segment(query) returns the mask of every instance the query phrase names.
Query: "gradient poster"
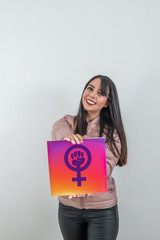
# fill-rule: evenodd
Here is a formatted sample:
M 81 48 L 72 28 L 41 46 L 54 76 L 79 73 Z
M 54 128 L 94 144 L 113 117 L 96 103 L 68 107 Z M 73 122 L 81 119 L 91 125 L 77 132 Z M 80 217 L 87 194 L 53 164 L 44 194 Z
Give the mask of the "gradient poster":
M 100 138 L 84 139 L 82 144 L 73 144 L 65 140 L 51 141 L 47 141 L 48 155 L 49 169 L 51 192 L 51 196 L 62 195 L 69 195 L 81 193 L 94 193 L 107 192 L 107 180 L 106 161 L 105 138 L 101 137 Z

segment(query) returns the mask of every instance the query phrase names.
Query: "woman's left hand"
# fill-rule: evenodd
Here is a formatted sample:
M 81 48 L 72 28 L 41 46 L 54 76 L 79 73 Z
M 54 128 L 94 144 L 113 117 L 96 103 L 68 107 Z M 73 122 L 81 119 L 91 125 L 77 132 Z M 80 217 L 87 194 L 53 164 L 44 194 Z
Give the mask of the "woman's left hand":
M 69 199 L 71 199 L 79 197 L 84 197 L 82 198 L 88 197 L 92 197 L 94 195 L 91 193 L 87 193 L 89 194 L 77 194 L 71 195 L 70 194 Z

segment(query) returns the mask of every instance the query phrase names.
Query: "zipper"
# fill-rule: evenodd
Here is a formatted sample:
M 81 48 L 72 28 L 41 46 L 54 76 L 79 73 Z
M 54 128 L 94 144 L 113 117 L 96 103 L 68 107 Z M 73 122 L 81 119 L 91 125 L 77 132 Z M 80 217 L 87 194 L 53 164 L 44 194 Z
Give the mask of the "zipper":
M 82 210 L 84 207 L 85 206 L 83 197 L 80 197 L 80 206 Z

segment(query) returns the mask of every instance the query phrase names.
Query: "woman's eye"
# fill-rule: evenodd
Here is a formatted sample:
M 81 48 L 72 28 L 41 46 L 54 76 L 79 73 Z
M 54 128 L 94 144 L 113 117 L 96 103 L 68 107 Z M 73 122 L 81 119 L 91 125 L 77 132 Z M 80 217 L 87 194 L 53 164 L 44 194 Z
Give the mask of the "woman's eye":
M 97 94 L 104 96 L 104 93 L 100 92 Z
M 98 95 L 104 96 L 106 95 L 102 92 L 98 92 Z M 87 90 L 93 91 L 93 88 L 91 87 L 87 87 Z
M 91 89 L 93 88 L 89 87 L 86 89 L 93 90 Z

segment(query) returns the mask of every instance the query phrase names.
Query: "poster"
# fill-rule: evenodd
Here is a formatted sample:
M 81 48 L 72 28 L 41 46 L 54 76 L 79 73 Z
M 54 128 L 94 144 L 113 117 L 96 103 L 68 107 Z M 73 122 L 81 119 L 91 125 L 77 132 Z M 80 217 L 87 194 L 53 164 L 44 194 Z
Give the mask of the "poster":
M 81 193 L 94 193 L 107 192 L 107 178 L 106 163 L 106 159 L 105 138 L 102 137 L 98 138 L 83 139 L 83 144 L 73 144 L 70 142 L 65 140 L 51 141 L 47 141 L 48 158 L 51 193 L 51 196 L 65 195 L 69 195 Z

